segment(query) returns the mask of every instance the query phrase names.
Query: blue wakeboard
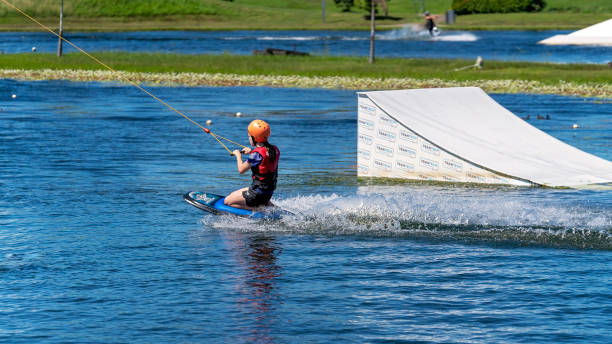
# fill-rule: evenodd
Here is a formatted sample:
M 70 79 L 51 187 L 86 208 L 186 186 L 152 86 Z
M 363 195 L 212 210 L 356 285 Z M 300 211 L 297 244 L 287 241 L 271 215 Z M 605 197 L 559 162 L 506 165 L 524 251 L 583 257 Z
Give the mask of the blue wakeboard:
M 294 215 L 293 213 L 275 206 L 267 207 L 262 207 L 262 210 L 254 211 L 232 207 L 224 204 L 225 196 L 222 196 L 210 193 L 192 191 L 185 194 L 183 198 L 186 202 L 200 209 L 216 215 L 228 214 L 257 219 L 279 219 L 285 216 Z

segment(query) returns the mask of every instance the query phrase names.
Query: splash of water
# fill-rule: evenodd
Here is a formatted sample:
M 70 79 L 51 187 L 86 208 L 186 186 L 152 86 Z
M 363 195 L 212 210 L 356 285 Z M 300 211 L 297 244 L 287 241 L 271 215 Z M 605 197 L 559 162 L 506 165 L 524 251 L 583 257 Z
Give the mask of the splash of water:
M 264 36 L 262 37 L 257 37 L 256 40 L 267 41 L 309 41 L 314 40 L 325 39 L 325 37 L 307 36 Z
M 449 31 L 443 32 L 441 31 L 439 36 L 431 36 L 428 31 L 417 25 L 408 25 L 399 29 L 395 29 L 379 35 L 378 39 L 383 40 L 412 40 L 437 41 L 473 42 L 480 39 L 472 33 L 460 31 Z
M 275 201 L 279 205 L 300 214 L 274 222 L 258 221 L 233 217 L 204 217 L 204 223 L 212 228 L 245 231 L 331 235 L 365 235 L 379 237 L 399 237 L 436 239 L 483 243 L 497 243 L 523 246 L 561 247 L 612 250 L 612 215 L 609 209 L 557 202 L 552 199 L 528 198 L 524 194 L 512 195 L 497 193 L 492 190 L 464 193 L 454 191 L 426 190 L 416 189 L 409 192 L 375 192 L 363 191 L 353 196 L 327 195 L 299 196 Z
M 378 40 L 386 40 L 390 41 L 397 40 L 436 41 L 472 42 L 480 39 L 471 32 L 455 31 L 449 31 L 443 32 L 438 36 L 431 36 L 428 31 L 417 25 L 407 25 L 402 28 L 380 33 L 376 36 Z M 241 40 L 254 39 L 258 41 L 313 41 L 317 40 L 326 41 L 333 41 L 337 40 L 344 41 L 358 41 L 369 40 L 369 35 L 365 33 L 358 34 L 338 35 L 326 35 L 318 36 L 314 35 L 298 36 L 255 36 L 227 37 L 221 38 L 225 40 Z

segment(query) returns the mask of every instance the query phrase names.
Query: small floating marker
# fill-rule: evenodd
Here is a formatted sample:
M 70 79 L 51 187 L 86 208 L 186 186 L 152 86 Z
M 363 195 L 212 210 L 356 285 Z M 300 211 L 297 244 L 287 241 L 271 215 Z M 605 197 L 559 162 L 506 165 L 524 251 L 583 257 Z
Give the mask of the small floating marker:
M 211 121 L 210 119 L 206 121 L 207 126 L 208 125 L 211 125 L 212 123 L 212 119 Z
M 32 52 L 36 52 L 37 50 L 37 48 L 36 47 L 32 47 Z
M 234 115 L 237 117 L 241 117 L 242 114 L 240 113 L 242 112 L 238 112 Z
M 575 128 L 579 128 L 579 125 L 575 123 L 576 124 L 573 124 L 572 128 L 577 129 Z
M 12 94 L 12 99 L 16 99 L 17 95 L 16 97 L 16 94 Z

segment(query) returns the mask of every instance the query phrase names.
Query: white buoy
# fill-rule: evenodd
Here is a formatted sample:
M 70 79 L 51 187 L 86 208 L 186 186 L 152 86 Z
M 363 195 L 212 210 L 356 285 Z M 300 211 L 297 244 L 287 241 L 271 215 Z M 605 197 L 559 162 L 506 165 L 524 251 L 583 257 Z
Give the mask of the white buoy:
M 207 126 L 208 125 L 212 124 L 212 119 L 211 121 L 210 119 L 206 121 Z
M 13 94 L 12 97 L 12 99 L 15 99 L 17 97 L 16 94 Z
M 238 112 L 234 115 L 237 117 L 241 117 L 241 112 Z
M 36 47 L 32 47 L 32 52 L 36 52 L 37 50 L 37 48 Z
M 579 128 L 579 125 L 577 124 L 573 124 L 573 126 L 572 126 L 574 129 Z

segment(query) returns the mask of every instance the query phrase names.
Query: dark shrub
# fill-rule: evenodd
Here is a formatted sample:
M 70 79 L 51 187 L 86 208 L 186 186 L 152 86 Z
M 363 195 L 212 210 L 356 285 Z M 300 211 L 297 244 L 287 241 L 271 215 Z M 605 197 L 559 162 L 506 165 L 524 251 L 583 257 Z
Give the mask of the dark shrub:
M 342 12 L 349 12 L 351 8 L 354 4 L 354 0 L 334 0 L 335 3 L 338 8 L 339 6 L 342 10 Z
M 541 11 L 545 4 L 545 0 L 453 0 L 452 5 L 453 10 L 458 14 L 489 13 L 499 13 L 522 12 L 530 12 Z

